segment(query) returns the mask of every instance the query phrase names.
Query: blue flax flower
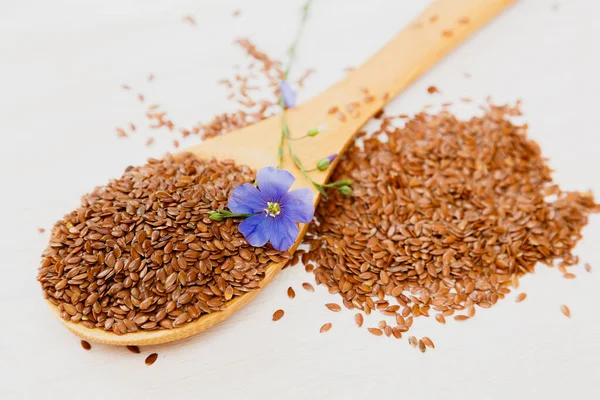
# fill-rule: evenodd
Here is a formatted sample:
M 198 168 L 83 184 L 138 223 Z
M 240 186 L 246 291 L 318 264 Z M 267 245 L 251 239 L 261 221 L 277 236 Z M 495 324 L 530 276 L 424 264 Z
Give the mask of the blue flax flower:
M 246 183 L 234 189 L 229 199 L 228 206 L 231 211 L 238 214 L 254 214 L 240 223 L 239 230 L 244 236 L 250 245 L 257 247 L 265 245 L 269 240 L 275 249 L 282 251 L 289 249 L 294 243 L 298 235 L 298 229 L 297 222 L 307 223 L 311 221 L 314 214 L 313 195 L 310 189 L 304 188 L 298 189 L 288 192 L 295 179 L 293 175 L 287 171 L 269 167 L 260 169 L 256 179 L 258 188 L 250 183 Z
M 293 108 L 296 106 L 297 92 L 293 90 L 287 81 L 283 80 L 280 84 L 280 91 L 286 108 Z

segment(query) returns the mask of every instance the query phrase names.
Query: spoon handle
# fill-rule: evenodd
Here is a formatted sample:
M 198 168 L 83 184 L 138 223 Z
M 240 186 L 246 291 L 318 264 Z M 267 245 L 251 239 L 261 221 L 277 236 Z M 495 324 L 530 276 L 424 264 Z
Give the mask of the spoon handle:
M 345 148 L 354 134 L 391 99 L 425 72 L 473 33 L 517 0 L 436 0 L 388 43 L 360 67 L 350 72 L 347 77 L 311 100 L 289 111 L 289 124 L 297 132 L 305 132 L 309 129 L 325 123 L 326 131 L 311 140 L 310 146 L 297 146 L 299 155 L 306 165 L 315 165 L 321 157 L 328 154 L 339 153 Z M 312 177 L 319 183 L 325 183 L 331 168 L 326 172 L 315 172 Z M 351 111 L 346 107 L 353 102 L 360 104 Z M 333 111 L 335 106 L 341 114 Z

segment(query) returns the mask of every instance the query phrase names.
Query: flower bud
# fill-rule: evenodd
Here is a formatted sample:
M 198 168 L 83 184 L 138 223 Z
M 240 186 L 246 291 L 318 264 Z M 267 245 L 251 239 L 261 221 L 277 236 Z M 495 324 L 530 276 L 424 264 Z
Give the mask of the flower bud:
M 208 214 L 209 218 L 215 221 L 222 221 L 224 218 L 222 214 L 218 211 L 209 211 Z
M 309 129 L 306 136 L 313 137 L 319 134 L 320 133 L 320 129 L 318 128 L 311 128 L 313 129 Z
M 342 186 L 338 188 L 339 192 L 346 196 L 350 195 L 352 194 L 352 190 L 349 186 L 345 185 Z
M 319 160 L 318 164 L 317 162 L 316 168 L 321 171 L 323 171 L 327 169 L 330 165 L 331 163 L 329 159 L 328 158 L 324 158 L 320 160 Z

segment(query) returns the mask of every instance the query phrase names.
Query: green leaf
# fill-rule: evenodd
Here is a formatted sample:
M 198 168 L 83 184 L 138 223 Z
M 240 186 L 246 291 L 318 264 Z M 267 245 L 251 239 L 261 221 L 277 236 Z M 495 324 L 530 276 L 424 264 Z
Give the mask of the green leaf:
M 323 188 L 322 185 L 316 184 L 318 183 L 313 182 L 314 187 L 325 197 L 328 197 L 327 194 Z

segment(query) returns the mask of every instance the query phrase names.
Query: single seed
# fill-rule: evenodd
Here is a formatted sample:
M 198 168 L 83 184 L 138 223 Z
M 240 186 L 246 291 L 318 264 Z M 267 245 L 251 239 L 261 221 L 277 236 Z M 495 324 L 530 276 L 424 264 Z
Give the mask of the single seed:
M 359 313 L 356 313 L 354 318 L 355 322 L 358 327 L 362 327 L 364 320 L 363 315 Z
M 417 341 L 416 337 L 412 336 L 409 336 L 408 338 L 408 342 L 413 348 L 417 346 Z
M 470 316 L 464 315 L 458 315 L 454 316 L 454 318 L 456 321 L 464 321 L 470 318 L 468 317 Z
M 328 303 L 324 305 L 331 311 L 335 312 L 339 312 L 341 311 L 341 307 L 338 304 L 334 303 Z
M 129 351 L 135 354 L 140 354 L 141 351 L 140 350 L 138 346 L 132 345 L 128 345 L 127 348 Z
M 565 279 L 573 279 L 577 276 L 575 274 L 571 273 L 567 273 L 563 274 L 563 276 Z
M 310 283 L 306 282 L 304 282 L 303 284 L 302 282 L 302 286 L 306 291 L 310 292 L 314 292 L 314 288 Z
M 521 302 L 526 299 L 527 295 L 526 293 L 521 293 L 517 296 L 516 301 L 517 303 Z
M 320 333 L 324 333 L 330 330 L 332 326 L 332 324 L 330 323 L 325 323 L 320 329 Z
M 588 263 L 586 263 L 585 266 L 585 270 L 589 273 L 591 273 L 592 269 L 591 265 Z
M 426 346 L 422 340 L 418 340 L 418 344 L 419 350 L 423 353 L 427 352 L 426 351 Z
M 153 353 L 149 355 L 148 355 L 145 360 L 145 364 L 149 366 L 154 364 L 156 361 L 158 357 L 158 355 L 157 353 Z
M 281 319 L 284 315 L 284 311 L 281 309 L 277 309 L 273 314 L 272 319 L 273 321 L 277 321 Z
M 570 318 L 571 317 L 571 313 L 569 308 L 565 305 L 562 305 L 561 308 L 561 312 L 566 316 Z
M 90 343 L 84 340 L 81 340 L 81 345 L 84 350 L 91 350 L 91 348 L 92 348 Z
M 445 318 L 443 314 L 437 314 L 436 313 L 435 318 L 439 323 L 443 324 L 447 323 L 446 322 Z
M 381 329 L 377 328 L 368 328 L 368 331 L 372 334 L 376 336 L 381 336 L 383 333 Z
M 426 337 L 424 337 L 420 340 L 424 343 L 424 345 L 433 349 L 435 348 L 435 346 L 433 342 L 430 338 Z
M 295 292 L 292 287 L 289 287 L 287 290 L 287 294 L 290 299 L 296 298 L 295 297 Z

